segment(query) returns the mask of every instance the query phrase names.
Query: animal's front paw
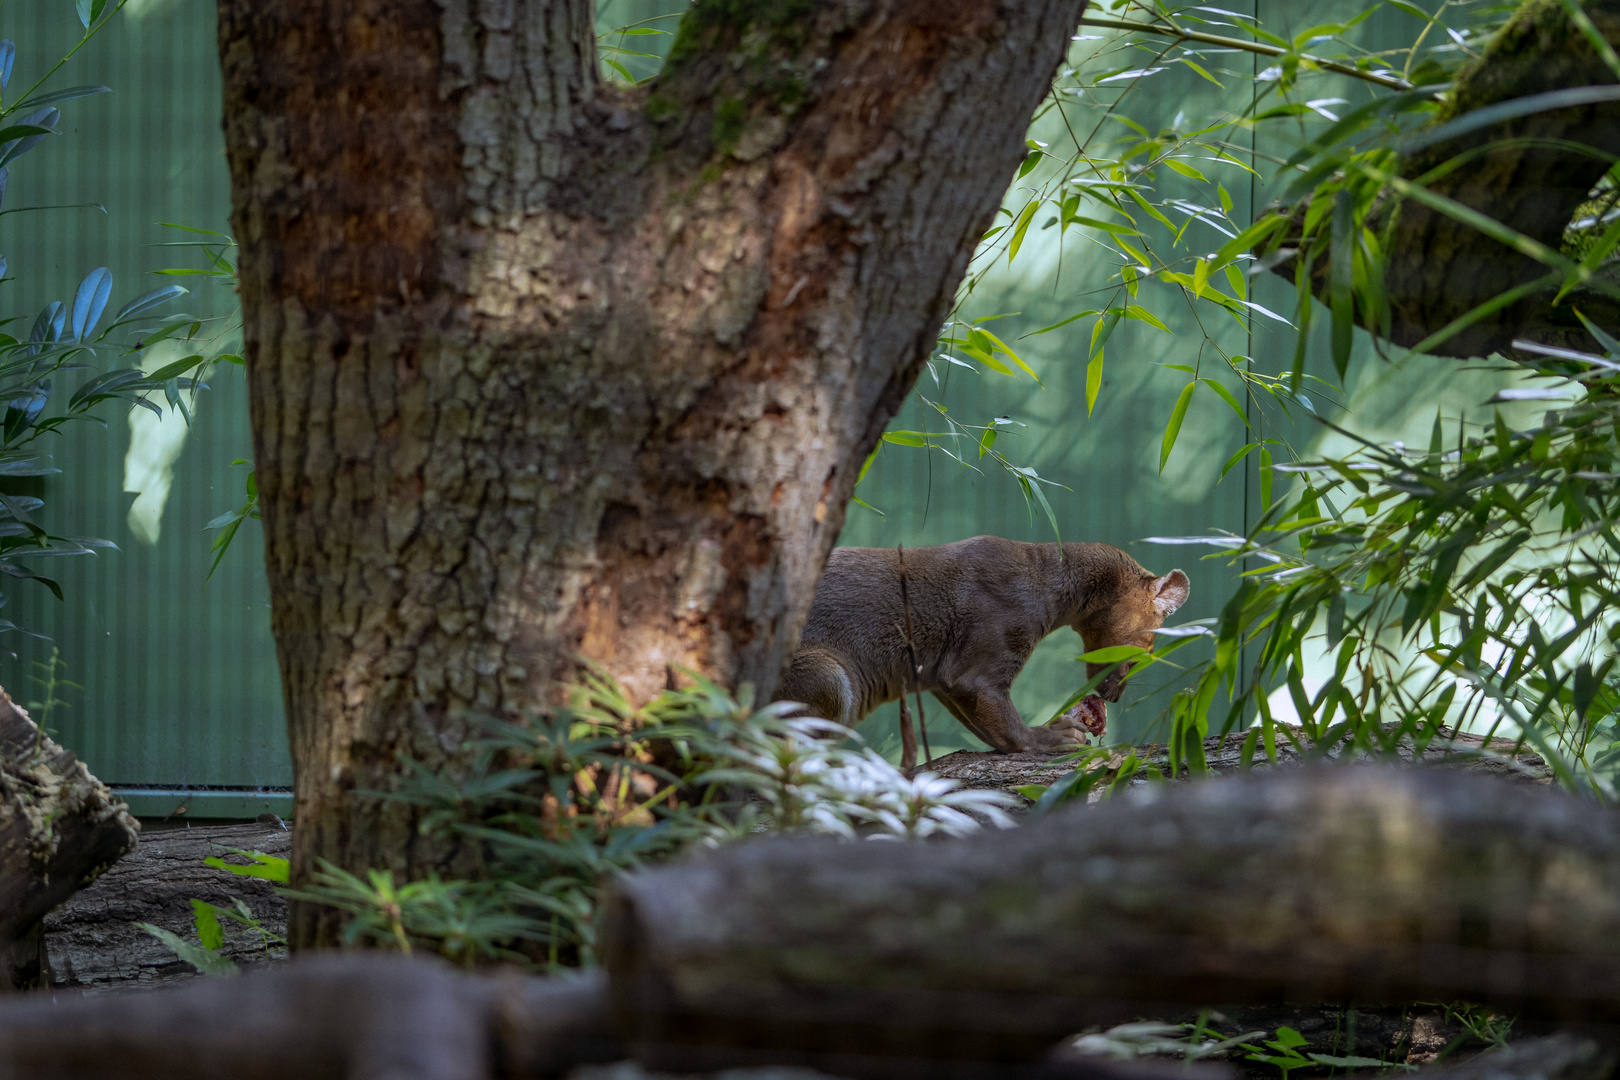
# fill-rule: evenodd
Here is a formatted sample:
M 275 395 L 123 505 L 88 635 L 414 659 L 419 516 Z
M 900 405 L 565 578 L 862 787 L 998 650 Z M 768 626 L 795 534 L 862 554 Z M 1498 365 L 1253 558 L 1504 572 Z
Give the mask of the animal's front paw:
M 1071 752 L 1083 746 L 1086 740 L 1084 732 L 1067 726 L 1060 728 L 1055 720 L 1050 724 L 1026 729 L 1028 733 L 1027 738 L 1017 748 L 1016 752 L 1040 754 L 1054 754 Z
M 1086 745 L 1092 737 L 1100 741 L 1106 726 L 1106 703 L 1097 695 L 1090 695 L 1074 707 L 1044 726 L 1028 729 L 1033 744 L 1028 748 L 1032 752 L 1055 753 Z
M 1101 738 L 1105 732 L 1107 720 L 1107 704 L 1100 696 L 1093 694 L 1086 697 L 1071 709 L 1052 721 L 1049 727 L 1062 727 L 1066 729 L 1082 731 Z

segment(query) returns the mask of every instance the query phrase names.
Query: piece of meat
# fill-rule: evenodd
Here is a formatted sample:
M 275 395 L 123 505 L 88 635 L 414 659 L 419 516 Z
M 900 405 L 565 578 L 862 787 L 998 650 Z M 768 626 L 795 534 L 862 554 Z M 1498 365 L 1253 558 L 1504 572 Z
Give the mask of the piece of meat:
M 1053 722 L 1054 726 L 1070 727 L 1084 730 L 1100 739 L 1105 732 L 1107 720 L 1107 705 L 1103 698 L 1092 693 Z

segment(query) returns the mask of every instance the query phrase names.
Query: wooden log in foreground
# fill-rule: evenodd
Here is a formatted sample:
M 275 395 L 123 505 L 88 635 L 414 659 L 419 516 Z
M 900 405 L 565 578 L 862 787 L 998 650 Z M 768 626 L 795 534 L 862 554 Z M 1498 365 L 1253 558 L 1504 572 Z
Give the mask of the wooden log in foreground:
M 837 1055 L 920 1054 L 975 1060 L 1036 1059 L 1065 1033 L 1140 1016 L 1166 1016 L 1202 1005 L 1355 1000 L 1363 1003 L 1474 1000 L 1520 1014 L 1559 1020 L 1620 1021 L 1620 816 L 1560 793 L 1440 770 L 1326 767 L 1192 784 L 1053 815 L 1017 830 L 938 845 L 842 844 L 804 838 L 760 841 L 624 879 L 609 902 L 605 949 L 615 1007 L 639 1059 L 702 1066 L 746 1059 L 749 1048 L 842 1072 Z
M 0 1007 L 0 1080 L 221 1080 L 472 1080 L 563 1077 L 582 1064 L 622 1059 L 625 1047 L 612 1026 L 603 973 L 550 979 L 462 974 L 437 961 L 371 952 L 317 954 L 245 978 L 197 980 L 152 991 L 12 1000 Z M 1027 1069 L 997 1069 L 970 1062 L 956 1075 L 987 1078 L 1035 1077 L 1041 1080 L 1208 1080 L 1209 1068 L 1189 1074 L 1178 1063 L 1138 1064 L 1086 1059 Z M 951 1070 L 920 1071 L 901 1060 L 888 1076 L 951 1076 Z
M 248 978 L 198 981 L 147 993 L 0 1002 L 0 1078 L 410 1077 L 432 1080 L 561 1075 L 569 1064 L 630 1053 L 649 1067 L 688 1070 L 768 1063 L 807 1065 L 847 1077 L 1073 1077 L 1186 1076 L 1179 1062 L 1155 1065 L 1086 1060 L 1042 1063 L 1060 1038 L 1091 1024 L 1194 1006 L 1273 1002 L 1471 1000 L 1549 1020 L 1620 1022 L 1620 816 L 1549 790 L 1436 771 L 1327 767 L 1159 789 L 1041 819 L 1019 830 L 941 844 L 827 843 L 804 837 L 751 842 L 625 879 L 615 890 L 604 929 L 607 976 L 569 980 L 460 975 L 429 961 L 375 954 L 315 955 Z M 1594 1049 L 1583 1060 L 1605 1075 Z
M 42 917 L 134 847 L 139 827 L 106 787 L 75 756 L 42 733 L 25 712 L 0 689 L 0 991 L 48 984 L 49 974 L 45 959 Z
M 617 1049 L 605 1030 L 601 980 L 463 976 L 441 963 L 396 955 L 331 953 L 301 959 L 254 977 L 199 980 L 151 991 L 13 999 L 0 1008 L 0 1079 L 73 1080 L 164 1077 L 168 1080 L 340 1080 L 481 1080 L 492 1075 L 557 1076 L 567 1064 L 603 1059 L 603 1039 L 610 1058 Z

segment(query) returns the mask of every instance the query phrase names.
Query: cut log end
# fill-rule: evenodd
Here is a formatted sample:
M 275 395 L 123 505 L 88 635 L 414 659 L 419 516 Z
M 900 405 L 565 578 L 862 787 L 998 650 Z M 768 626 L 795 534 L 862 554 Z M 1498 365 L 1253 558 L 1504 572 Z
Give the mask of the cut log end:
M 73 754 L 45 735 L 24 710 L 0 689 L 0 991 L 48 985 L 49 975 L 40 920 L 51 910 L 135 847 L 140 826 L 108 789 Z

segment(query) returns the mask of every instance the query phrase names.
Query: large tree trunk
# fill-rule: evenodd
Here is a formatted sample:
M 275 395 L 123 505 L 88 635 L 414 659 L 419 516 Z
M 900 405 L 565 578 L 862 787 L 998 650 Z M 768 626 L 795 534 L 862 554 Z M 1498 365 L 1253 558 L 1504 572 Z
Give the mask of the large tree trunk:
M 1066 46 L 1084 0 L 809 0 L 786 4 L 701 1 L 685 19 L 668 68 L 649 90 L 620 91 L 597 84 L 592 0 L 327 0 L 220 0 L 220 39 L 254 433 L 273 613 L 297 775 L 296 877 L 319 856 L 353 868 L 388 865 L 412 875 L 458 867 L 456 856 L 417 836 L 411 810 L 351 794 L 392 787 L 409 757 L 439 770 L 457 758 L 469 710 L 508 715 L 553 702 L 579 654 L 598 662 L 645 698 L 683 666 L 768 694 L 796 638 L 862 460 L 912 384 L 1023 149 L 1023 130 Z M 326 932 L 295 916 L 295 940 L 310 943 Z

